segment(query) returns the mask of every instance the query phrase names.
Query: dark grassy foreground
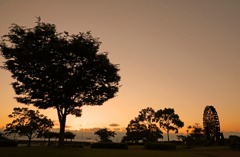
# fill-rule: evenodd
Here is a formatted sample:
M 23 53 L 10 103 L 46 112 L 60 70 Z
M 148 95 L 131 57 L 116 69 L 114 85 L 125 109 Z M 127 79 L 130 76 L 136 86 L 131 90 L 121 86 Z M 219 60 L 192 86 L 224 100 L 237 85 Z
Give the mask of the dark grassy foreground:
M 240 151 L 236 151 L 231 149 L 228 147 L 201 147 L 188 149 L 182 148 L 178 148 L 177 150 L 169 151 L 160 151 L 146 150 L 141 147 L 138 147 L 130 146 L 128 150 L 119 150 L 101 149 L 79 148 L 66 148 L 62 149 L 50 147 L 0 147 L 0 156 L 3 157 L 157 157 L 155 156 L 164 157 L 236 157 L 240 156 Z

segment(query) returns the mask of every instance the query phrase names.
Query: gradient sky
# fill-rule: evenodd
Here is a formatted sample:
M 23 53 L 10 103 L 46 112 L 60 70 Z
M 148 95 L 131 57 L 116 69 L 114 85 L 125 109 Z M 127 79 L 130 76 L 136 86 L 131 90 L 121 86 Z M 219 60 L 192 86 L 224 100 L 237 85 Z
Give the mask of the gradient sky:
M 108 51 L 111 63 L 120 64 L 121 86 L 118 96 L 106 102 L 103 106 L 83 107 L 83 114 L 81 118 L 76 118 L 68 115 L 67 125 L 72 129 L 99 127 L 110 127 L 109 124 L 116 123 L 121 127 L 125 128 L 131 119 L 137 116 L 140 110 L 149 106 L 156 110 L 170 107 L 174 109 L 186 126 L 196 123 L 202 124 L 204 106 L 213 105 L 216 109 L 220 119 L 221 131 L 235 131 L 240 132 L 240 19 L 240 0 L 234 0 L 67 0 L 0 0 L 0 36 L 8 33 L 10 24 L 14 23 L 29 27 L 34 27 L 37 16 L 41 16 L 42 21 L 56 24 L 58 31 L 67 31 L 72 34 L 91 30 L 94 37 L 100 37 L 101 44 L 101 51 Z M 26 107 L 25 105 L 17 103 L 13 98 L 15 94 L 10 84 L 12 80 L 8 71 L 0 70 L 0 127 L 4 127 L 6 123 L 11 121 L 7 117 L 14 107 Z M 57 122 L 57 114 L 54 109 L 40 111 Z M 4 59 L 0 57 L 1 66 Z M 179 131 L 185 132 L 186 128 Z

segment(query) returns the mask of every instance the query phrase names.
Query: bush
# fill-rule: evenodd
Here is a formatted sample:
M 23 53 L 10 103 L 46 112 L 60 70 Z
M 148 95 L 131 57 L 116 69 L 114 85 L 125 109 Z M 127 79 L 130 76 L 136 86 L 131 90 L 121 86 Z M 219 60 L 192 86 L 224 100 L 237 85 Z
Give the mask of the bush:
M 240 149 L 240 137 L 239 136 L 231 135 L 229 137 L 229 144 L 231 148 L 236 149 Z
M 0 147 L 17 147 L 18 146 L 18 142 L 13 140 L 6 139 L 4 140 L 0 140 Z
M 92 145 L 91 143 L 91 148 L 95 148 L 106 149 L 128 149 L 128 145 L 124 143 L 93 143 Z
M 144 145 L 145 150 L 146 149 L 157 150 L 172 150 L 176 149 L 176 144 L 172 143 L 148 143 Z

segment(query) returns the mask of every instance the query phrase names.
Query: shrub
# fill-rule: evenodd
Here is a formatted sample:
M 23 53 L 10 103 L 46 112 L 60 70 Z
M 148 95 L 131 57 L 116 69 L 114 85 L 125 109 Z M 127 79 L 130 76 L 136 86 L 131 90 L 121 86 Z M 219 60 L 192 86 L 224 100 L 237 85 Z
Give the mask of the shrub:
M 235 135 L 230 135 L 229 138 L 229 143 L 230 147 L 236 149 L 240 149 L 240 137 Z
M 0 140 L 0 147 L 17 147 L 18 146 L 18 142 L 13 140 L 5 139 L 4 140 Z
M 92 145 L 91 143 L 91 148 L 95 148 L 106 149 L 128 149 L 128 145 L 125 143 L 93 143 Z
M 148 143 L 144 145 L 145 150 L 146 149 L 157 150 L 172 150 L 176 149 L 176 144 L 172 143 Z

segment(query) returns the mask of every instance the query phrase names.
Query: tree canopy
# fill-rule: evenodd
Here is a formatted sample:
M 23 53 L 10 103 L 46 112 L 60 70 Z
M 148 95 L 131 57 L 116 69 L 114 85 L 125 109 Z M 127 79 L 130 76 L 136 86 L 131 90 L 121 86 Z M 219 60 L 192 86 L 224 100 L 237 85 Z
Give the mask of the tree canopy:
M 122 141 L 125 142 L 138 143 L 139 141 L 148 142 L 154 142 L 158 141 L 158 139 L 163 137 L 162 134 L 162 132 L 155 121 L 155 110 L 149 107 L 145 109 L 142 109 L 139 113 L 138 117 L 137 117 L 133 120 L 131 120 L 126 129 L 126 136 L 124 136 Z
M 98 136 L 99 136 L 101 142 L 111 142 L 113 141 L 109 138 L 114 137 L 115 137 L 116 133 L 113 131 L 109 130 L 106 128 L 102 129 L 100 129 L 95 132 L 94 134 Z
M 155 142 L 159 140 L 157 139 L 163 138 L 161 128 L 166 131 L 169 142 L 169 132 L 172 131 L 178 132 L 178 128 L 184 127 L 184 123 L 180 120 L 179 116 L 175 113 L 174 109 L 170 108 L 161 109 L 155 112 L 153 108 L 149 107 L 146 108 L 141 110 L 139 113 L 138 117 L 137 117 L 133 120 L 131 120 L 126 129 L 126 136 L 123 137 L 122 141 L 125 142 L 138 143 L 139 141 L 148 142 Z
M 43 134 L 53 127 L 53 125 L 54 125 L 52 121 L 42 114 L 40 114 L 38 110 L 36 111 L 32 110 L 28 110 L 28 108 L 14 108 L 12 113 L 7 117 L 12 118 L 13 118 L 13 121 L 12 122 L 7 124 L 6 127 L 7 128 L 3 131 L 8 135 L 9 134 L 18 134 L 21 136 L 27 136 L 28 140 L 28 146 L 32 145 L 31 144 L 31 140 L 37 136 L 41 134 Z
M 85 33 L 81 32 L 75 35 L 71 35 L 67 32 L 57 32 L 55 24 L 43 23 L 39 17 L 34 28 L 27 28 L 16 24 L 12 24 L 8 34 L 3 36 L 0 46 L 1 54 L 6 60 L 2 68 L 10 71 L 14 80 L 12 84 L 13 87 L 17 96 L 16 98 L 18 102 L 26 104 L 32 104 L 41 109 L 55 108 L 57 110 L 60 126 L 59 146 L 62 146 L 64 141 L 64 134 L 66 122 L 66 116 L 70 114 L 80 117 L 81 115 L 81 107 L 84 105 L 101 105 L 109 99 L 115 97 L 120 85 L 119 86 L 120 77 L 118 74 L 119 69 L 117 65 L 110 62 L 107 55 L 107 52 L 99 52 L 99 48 L 101 44 L 98 38 L 94 38 L 89 31 Z
M 69 131 L 68 131 L 66 132 L 65 133 L 65 138 L 66 140 L 69 139 L 72 141 L 75 137 L 77 135 Z
M 166 109 L 161 109 L 156 112 L 156 121 L 158 121 L 161 129 L 162 127 L 164 131 L 165 130 L 167 134 L 168 140 L 169 142 L 169 132 L 172 131 L 176 131 L 174 132 L 178 133 L 178 128 L 182 128 L 184 126 L 184 122 L 181 121 L 178 114 L 176 114 L 173 108 L 164 108 Z

